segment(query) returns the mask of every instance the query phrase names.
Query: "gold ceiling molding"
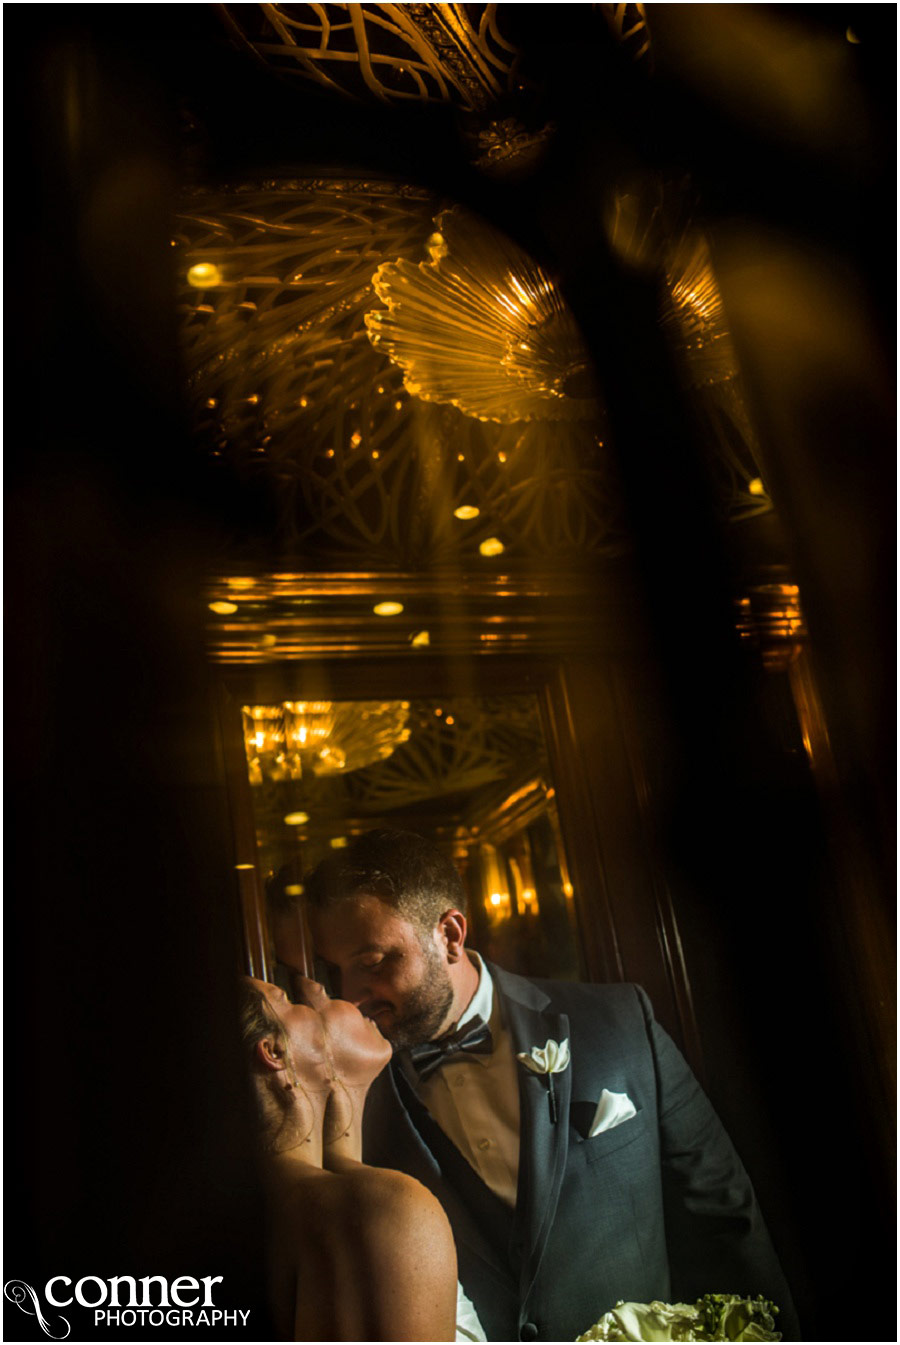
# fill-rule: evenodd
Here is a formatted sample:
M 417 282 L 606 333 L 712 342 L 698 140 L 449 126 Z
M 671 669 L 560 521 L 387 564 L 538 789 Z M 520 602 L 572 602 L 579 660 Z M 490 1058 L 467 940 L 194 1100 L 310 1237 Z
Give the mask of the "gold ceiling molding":
M 772 575 L 771 581 L 750 585 L 744 594 L 736 600 L 736 627 L 740 638 L 758 650 L 764 666 L 771 671 L 783 671 L 798 659 L 807 640 L 807 630 L 798 586 L 788 580 L 786 575 Z
M 370 343 L 365 316 L 379 305 L 371 279 L 384 263 L 422 261 L 438 210 L 433 196 L 387 183 L 319 180 L 191 195 L 178 217 L 173 242 L 179 279 L 183 354 L 196 441 L 234 490 L 264 493 L 273 519 L 265 554 L 339 571 L 455 566 L 488 574 L 498 564 L 479 548 L 499 541 L 505 564 L 571 564 L 587 554 L 615 555 L 623 551 L 625 535 L 620 497 L 610 457 L 590 421 L 481 423 L 452 406 L 426 402 L 404 388 L 402 370 Z M 228 549 L 259 568 L 263 553 L 236 535 Z M 487 228 L 472 217 L 472 230 Z
M 640 638 L 632 617 L 640 602 L 633 580 L 623 571 L 601 587 L 595 578 L 568 572 L 480 577 L 453 570 L 414 574 L 280 575 L 258 576 L 235 574 L 211 580 L 206 593 L 210 604 L 228 609 L 220 614 L 208 614 L 207 646 L 212 662 L 229 667 L 263 668 L 294 660 L 382 658 L 401 656 L 459 658 L 523 653 L 532 656 L 595 652 L 602 643 L 608 650 L 623 650 Z M 388 599 L 402 609 L 393 616 L 375 617 L 373 608 Z
M 262 62 L 280 74 L 309 81 L 325 89 L 355 98 L 374 98 L 384 103 L 453 102 L 469 111 L 481 111 L 523 86 L 518 74 L 519 50 L 504 36 L 502 7 L 495 4 L 336 3 L 332 4 L 298 4 L 226 5 L 221 7 L 228 24 Z
M 504 236 L 455 207 L 438 214 L 428 245 L 428 260 L 416 264 L 401 259 L 380 265 L 373 278 L 373 288 L 386 308 L 371 310 L 365 319 L 371 343 L 403 369 L 405 390 L 423 400 L 449 404 L 476 418 L 504 423 L 534 420 L 596 420 L 600 409 L 589 393 L 592 383 L 589 357 L 572 314 L 551 278 L 530 256 Z

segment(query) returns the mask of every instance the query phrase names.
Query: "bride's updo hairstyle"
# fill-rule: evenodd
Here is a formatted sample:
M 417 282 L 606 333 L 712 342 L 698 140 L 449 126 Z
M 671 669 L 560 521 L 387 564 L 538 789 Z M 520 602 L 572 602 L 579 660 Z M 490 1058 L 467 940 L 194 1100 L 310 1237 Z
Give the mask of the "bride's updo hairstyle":
M 294 1069 L 287 1034 L 262 993 L 243 977 L 239 983 L 239 1022 L 242 1041 L 250 1070 L 261 1142 L 268 1152 L 279 1152 L 305 1139 L 314 1125 L 314 1108 Z M 277 1043 L 284 1055 L 287 1079 L 283 1084 L 276 1075 L 263 1074 L 256 1068 L 257 1046 L 268 1037 Z

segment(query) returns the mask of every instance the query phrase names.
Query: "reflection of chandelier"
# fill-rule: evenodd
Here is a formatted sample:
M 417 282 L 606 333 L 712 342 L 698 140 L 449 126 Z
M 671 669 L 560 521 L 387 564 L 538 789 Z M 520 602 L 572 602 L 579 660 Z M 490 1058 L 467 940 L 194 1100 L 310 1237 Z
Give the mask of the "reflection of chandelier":
M 262 784 L 265 778 L 273 781 L 298 780 L 308 769 L 318 776 L 355 770 L 391 756 L 396 746 L 411 737 L 407 726 L 409 702 L 286 702 L 281 704 L 242 706 L 245 746 L 251 784 Z
M 406 391 L 427 401 L 452 404 L 470 416 L 507 423 L 525 420 L 589 419 L 596 413 L 589 359 L 573 316 L 550 278 L 525 252 L 482 222 L 453 207 L 436 218 L 437 231 L 429 240 L 429 261 L 415 265 L 405 259 L 380 265 L 373 278 L 373 288 L 386 307 L 365 314 L 371 343 L 403 369 Z

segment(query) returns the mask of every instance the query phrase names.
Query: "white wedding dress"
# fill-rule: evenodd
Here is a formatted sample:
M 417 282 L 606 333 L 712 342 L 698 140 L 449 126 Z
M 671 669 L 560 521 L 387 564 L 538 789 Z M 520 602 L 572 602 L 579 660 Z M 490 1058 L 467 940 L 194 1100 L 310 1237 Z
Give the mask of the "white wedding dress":
M 456 1341 L 469 1341 L 486 1342 L 486 1337 L 483 1328 L 478 1318 L 475 1308 L 464 1292 L 458 1281 L 457 1290 L 456 1333 L 455 1337 Z

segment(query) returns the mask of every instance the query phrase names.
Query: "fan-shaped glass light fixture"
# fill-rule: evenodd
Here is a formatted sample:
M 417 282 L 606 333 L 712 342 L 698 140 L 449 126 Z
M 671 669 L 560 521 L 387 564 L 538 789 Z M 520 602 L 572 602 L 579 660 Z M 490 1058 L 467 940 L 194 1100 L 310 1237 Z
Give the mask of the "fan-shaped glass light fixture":
M 300 779 L 308 769 L 316 775 L 326 775 L 358 769 L 389 757 L 397 746 L 410 738 L 407 726 L 409 702 L 302 702 L 288 701 L 281 704 L 242 706 L 245 746 L 251 784 Z
M 403 369 L 406 391 L 427 401 L 449 404 L 476 418 L 507 423 L 525 420 L 589 419 L 596 413 L 589 359 L 573 316 L 549 276 L 526 252 L 475 217 L 455 206 L 436 217 L 436 230 L 428 242 L 428 260 L 417 265 L 403 259 L 382 264 L 373 277 L 373 287 L 385 307 L 365 314 L 370 342 Z

